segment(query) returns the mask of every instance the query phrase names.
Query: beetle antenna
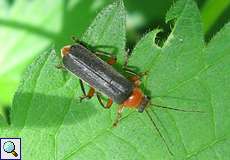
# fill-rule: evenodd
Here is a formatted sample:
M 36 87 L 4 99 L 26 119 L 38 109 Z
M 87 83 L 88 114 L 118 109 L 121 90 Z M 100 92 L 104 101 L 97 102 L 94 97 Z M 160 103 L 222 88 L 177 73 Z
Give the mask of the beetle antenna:
M 159 108 L 169 109 L 177 111 L 186 112 L 192 112 L 205 113 L 205 112 L 197 110 L 189 110 L 181 109 L 170 107 L 160 105 L 156 104 L 150 104 L 152 105 Z
M 147 114 L 150 120 L 155 128 L 162 139 L 167 148 L 168 152 L 173 156 L 173 154 L 168 145 L 166 142 L 165 138 L 164 138 L 156 124 L 152 118 L 150 114 L 146 109 L 145 111 Z

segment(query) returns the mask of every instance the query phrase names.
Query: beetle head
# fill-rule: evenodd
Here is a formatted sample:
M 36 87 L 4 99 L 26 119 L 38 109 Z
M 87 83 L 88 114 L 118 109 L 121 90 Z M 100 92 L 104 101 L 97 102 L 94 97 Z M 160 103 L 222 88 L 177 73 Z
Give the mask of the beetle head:
M 150 101 L 150 97 L 148 96 L 143 96 L 141 103 L 138 108 L 138 112 L 142 113 L 148 105 Z

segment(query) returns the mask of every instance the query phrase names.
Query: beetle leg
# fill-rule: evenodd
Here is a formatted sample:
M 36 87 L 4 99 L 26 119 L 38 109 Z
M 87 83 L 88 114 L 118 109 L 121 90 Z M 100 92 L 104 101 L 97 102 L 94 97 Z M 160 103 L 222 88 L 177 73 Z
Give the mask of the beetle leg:
M 132 75 L 134 76 L 129 77 L 129 80 L 133 82 L 136 87 L 139 87 L 141 84 L 141 78 L 146 75 L 147 75 L 148 72 L 144 72 L 136 75 Z
M 109 57 L 109 59 L 107 61 L 108 64 L 112 65 L 116 63 L 117 59 L 115 55 L 104 52 L 97 52 L 99 51 L 95 52 L 96 55 L 100 57 L 102 56 Z
M 113 102 L 111 98 L 109 98 L 105 106 L 105 104 L 104 104 L 101 98 L 101 97 L 100 93 L 96 92 L 97 98 L 99 102 L 103 108 L 108 109 L 112 106 Z
M 113 54 L 105 52 L 99 51 L 95 51 L 95 54 L 100 57 L 100 56 L 111 57 L 115 57 Z
M 125 61 L 123 65 L 123 70 L 129 74 L 134 75 L 129 78 L 129 79 L 134 82 L 140 80 L 143 76 L 147 75 L 148 72 L 146 72 L 148 71 L 144 72 L 137 74 L 137 73 L 133 71 L 133 69 L 128 66 L 128 62 L 131 54 L 130 54 L 129 50 L 128 50 L 125 55 Z
M 112 106 L 113 102 L 114 101 L 110 98 L 109 98 L 106 105 L 106 108 L 110 108 Z
M 133 82 L 136 87 L 139 87 L 141 84 L 140 76 L 136 75 L 129 77 L 129 80 Z
M 73 36 L 71 37 L 74 42 L 77 43 L 78 43 L 84 46 L 92 48 L 90 44 L 89 46 L 89 44 L 85 42 L 80 40 L 80 39 L 75 36 Z
M 117 59 L 116 57 L 110 57 L 110 59 L 106 62 L 111 65 L 112 65 L 116 63 Z
M 144 72 L 138 74 L 136 73 L 131 69 L 126 67 L 125 69 L 124 67 L 124 71 L 132 75 L 132 77 L 131 75 L 128 79 L 134 83 L 134 85 L 138 87 L 139 85 L 140 87 L 141 81 L 140 79 L 144 76 L 148 74 L 148 71 Z
M 58 70 L 59 69 L 66 70 L 63 64 L 59 64 L 55 66 Z
M 72 36 L 72 40 L 76 43 L 78 43 L 82 45 L 88 47 L 86 48 L 91 48 L 96 55 L 100 57 L 102 56 L 109 57 L 109 60 L 106 62 L 111 65 L 115 64 L 117 59 L 116 56 L 110 53 L 98 50 L 97 48 L 101 48 L 101 46 L 92 46 L 89 44 L 83 41 L 82 41 L 75 36 Z
M 94 52 L 97 50 L 95 49 L 99 47 L 95 46 L 97 47 L 90 45 L 90 44 L 86 42 L 81 40 L 75 36 L 73 36 L 71 37 L 74 42 L 82 45 L 86 47 L 87 48 L 88 48 Z
M 118 124 L 122 116 L 122 114 L 124 107 L 122 104 L 120 107 L 119 105 L 119 109 L 118 107 L 116 118 L 113 124 L 113 127 L 116 127 Z
M 84 97 L 85 95 L 86 97 L 86 94 L 83 82 L 80 78 L 79 80 L 80 86 Z
M 132 70 L 134 69 L 132 69 L 127 66 L 122 68 L 124 69 L 123 70 L 127 73 L 133 75 L 139 75 L 137 73 Z
M 89 99 L 93 97 L 95 92 L 95 89 L 91 87 L 90 86 L 90 90 L 88 91 L 87 95 L 84 95 L 80 97 L 80 102 L 82 102 L 82 100 L 86 98 Z
M 79 80 L 80 84 L 82 92 L 83 92 L 83 96 L 80 97 L 80 101 L 81 103 L 83 99 L 88 98 L 88 99 L 92 98 L 95 92 L 95 89 L 92 87 L 90 87 L 90 89 L 87 94 L 86 94 L 83 82 L 80 78 Z
M 130 56 L 130 51 L 128 49 L 125 54 L 125 61 L 123 65 L 123 68 L 128 68 L 128 63 Z

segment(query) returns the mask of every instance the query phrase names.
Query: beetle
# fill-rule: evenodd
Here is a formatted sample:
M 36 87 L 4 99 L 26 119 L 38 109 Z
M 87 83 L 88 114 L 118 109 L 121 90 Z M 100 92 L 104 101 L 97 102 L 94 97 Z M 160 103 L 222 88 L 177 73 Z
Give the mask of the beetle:
M 72 45 L 64 46 L 61 50 L 62 61 L 64 68 L 80 78 L 80 82 L 82 90 L 84 95 L 81 99 L 87 98 L 91 98 L 94 94 L 96 92 L 97 97 L 101 105 L 105 108 L 110 108 L 113 102 L 120 104 L 118 111 L 118 116 L 114 124 L 116 126 L 121 116 L 121 114 L 124 108 L 132 108 L 136 109 L 140 112 L 143 112 L 145 108 L 149 103 L 150 97 L 145 95 L 139 86 L 140 84 L 140 75 L 136 74 L 128 79 L 121 74 L 117 71 L 111 66 L 116 62 L 116 57 L 109 55 L 110 57 L 107 63 L 98 57 L 105 54 L 101 52 L 93 52 L 87 48 L 85 44 L 81 44 L 84 42 L 80 42 Z M 100 93 L 102 93 L 109 97 L 107 104 L 103 104 L 102 100 L 100 97 Z M 88 83 L 91 87 L 88 93 L 89 94 L 85 94 L 85 90 L 83 86 L 83 81 Z M 133 72 L 127 69 L 126 70 L 133 73 Z
M 76 44 L 64 46 L 61 50 L 61 52 L 63 67 L 73 74 L 80 78 L 80 84 L 83 94 L 81 101 L 86 98 L 91 99 L 95 93 L 99 102 L 104 108 L 109 109 L 114 102 L 120 105 L 117 111 L 117 115 L 115 120 L 113 124 L 114 128 L 118 123 L 121 118 L 122 112 L 125 108 L 137 109 L 141 113 L 145 110 L 147 114 L 152 123 L 163 140 L 170 154 L 173 155 L 171 151 L 159 129 L 150 115 L 150 114 L 146 109 L 150 104 L 157 107 L 169 109 L 186 112 L 201 112 L 199 111 L 190 111 L 157 105 L 150 102 L 151 98 L 143 93 L 140 87 L 140 78 L 147 74 L 145 73 L 137 74 L 131 70 L 127 68 L 127 60 L 124 66 L 124 70 L 132 74 L 132 76 L 128 79 L 111 66 L 116 63 L 116 57 L 110 54 L 96 51 L 89 50 L 89 45 L 84 42 L 74 39 L 75 43 Z M 109 98 L 106 104 L 104 104 L 101 98 L 101 93 L 109 97 Z M 87 95 L 84 88 L 83 81 L 89 84 L 90 88 Z M 106 62 L 99 57 L 104 56 L 110 57 L 107 62 Z

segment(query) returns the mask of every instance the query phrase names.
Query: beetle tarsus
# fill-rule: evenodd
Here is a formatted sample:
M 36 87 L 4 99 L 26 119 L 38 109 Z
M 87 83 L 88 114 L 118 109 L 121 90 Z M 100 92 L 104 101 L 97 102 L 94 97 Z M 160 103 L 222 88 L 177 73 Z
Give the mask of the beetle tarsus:
M 59 69 L 66 70 L 63 64 L 59 64 L 55 66 L 58 70 Z
M 96 92 L 96 95 L 98 100 L 100 104 L 103 108 L 108 109 L 112 106 L 113 102 L 111 98 L 109 98 L 107 103 L 105 104 L 107 105 L 104 104 L 101 98 L 101 94 L 98 92 Z
M 120 107 L 119 105 L 119 109 L 118 107 L 116 118 L 113 124 L 113 127 L 117 127 L 117 126 L 121 119 L 122 115 L 122 114 L 124 107 L 122 104 Z
M 79 80 L 80 86 L 83 94 L 80 98 L 80 102 L 81 102 L 85 99 L 87 98 L 88 99 L 92 98 L 95 92 L 95 89 L 91 87 L 90 88 L 87 94 L 86 93 L 83 82 L 80 78 Z
M 108 53 L 100 51 L 96 51 L 95 54 L 99 57 L 100 57 L 104 56 L 109 58 L 107 61 L 108 64 L 112 65 L 116 63 L 117 61 L 117 57 L 115 55 Z
M 127 68 L 128 66 L 128 62 L 131 55 L 130 52 L 129 48 L 125 53 L 125 61 L 123 65 L 123 68 Z
M 84 95 L 80 97 L 80 103 L 85 99 L 89 99 L 91 98 L 86 95 L 85 97 Z

